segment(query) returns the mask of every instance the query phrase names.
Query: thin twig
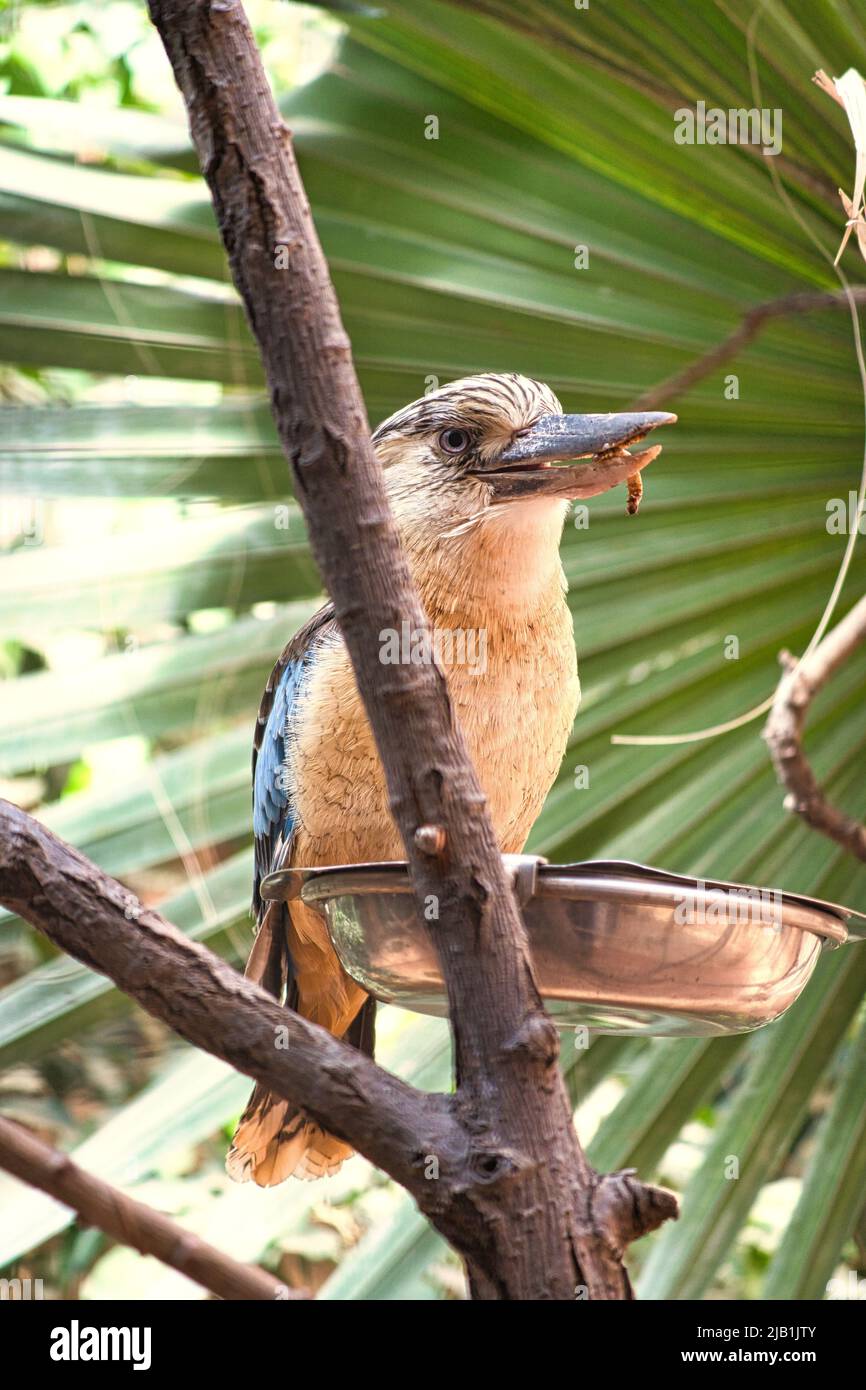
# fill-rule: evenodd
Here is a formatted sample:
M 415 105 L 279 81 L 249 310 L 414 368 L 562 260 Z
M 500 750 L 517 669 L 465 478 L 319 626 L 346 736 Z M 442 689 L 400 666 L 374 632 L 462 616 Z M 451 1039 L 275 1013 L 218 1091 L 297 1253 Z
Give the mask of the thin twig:
M 844 287 L 842 292 L 806 292 L 788 296 L 756 306 L 748 312 L 739 326 L 726 339 L 671 378 L 646 392 L 633 403 L 633 409 L 652 409 L 682 394 L 738 352 L 755 337 L 765 323 L 772 318 L 824 308 L 847 307 L 851 313 L 858 365 L 866 394 L 866 369 L 864 365 L 857 310 L 857 303 L 866 302 L 866 288 L 850 286 L 841 271 L 837 270 Z M 611 744 L 625 746 L 681 746 L 704 741 L 741 728 L 761 717 L 772 708 L 774 696 L 770 696 L 741 714 L 715 725 L 684 733 L 657 735 L 611 734 Z M 855 526 L 851 533 L 831 592 L 810 643 L 810 652 L 819 643 L 832 617 L 853 557 L 858 531 Z M 866 494 L 866 459 L 864 459 L 858 498 L 857 519 L 859 524 Z M 799 220 L 799 214 L 791 204 L 791 214 Z
M 224 1300 L 289 1300 L 309 1297 L 305 1292 L 293 1291 L 268 1272 L 240 1263 L 185 1229 L 165 1215 L 132 1198 L 78 1166 L 68 1155 L 47 1145 L 24 1128 L 0 1116 L 0 1167 L 24 1182 L 44 1192 L 75 1211 L 86 1225 L 98 1228 L 117 1241 L 155 1257 Z
M 818 69 L 814 74 L 811 81 L 818 86 L 838 104 L 845 110 L 845 104 L 837 91 L 835 83 L 823 69 Z
M 680 371 L 657 385 L 650 388 L 629 405 L 631 410 L 652 410 L 680 397 L 724 363 L 732 358 L 756 338 L 767 322 L 780 317 L 825 309 L 849 307 L 850 301 L 845 292 L 823 291 L 807 291 L 792 294 L 754 306 L 746 313 L 738 326 L 723 340 Z M 857 303 L 866 303 L 866 287 L 851 289 L 851 294 Z
M 812 700 L 840 666 L 866 638 L 866 599 L 865 595 L 810 654 L 797 663 L 787 652 L 781 653 L 780 660 L 787 670 L 779 683 L 763 736 L 768 746 L 780 781 L 787 790 L 785 809 L 798 814 L 810 825 L 862 860 L 866 861 L 866 827 L 833 806 L 820 786 L 802 747 L 803 729 Z

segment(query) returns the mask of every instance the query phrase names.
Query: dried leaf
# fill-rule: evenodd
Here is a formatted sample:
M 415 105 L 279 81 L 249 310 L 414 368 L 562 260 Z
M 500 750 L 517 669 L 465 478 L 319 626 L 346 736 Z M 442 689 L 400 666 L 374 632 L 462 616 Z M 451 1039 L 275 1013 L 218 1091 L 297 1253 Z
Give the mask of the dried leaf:
M 813 79 L 817 85 L 841 105 L 846 112 L 853 136 L 856 154 L 855 175 L 853 193 L 851 199 L 840 189 L 840 197 L 847 216 L 847 222 L 840 247 L 835 260 L 837 265 L 852 231 L 856 231 L 861 253 L 866 260 L 866 214 L 864 210 L 864 187 L 866 183 L 866 84 L 857 70 L 850 68 L 840 78 L 830 79 L 822 69 L 816 72 Z

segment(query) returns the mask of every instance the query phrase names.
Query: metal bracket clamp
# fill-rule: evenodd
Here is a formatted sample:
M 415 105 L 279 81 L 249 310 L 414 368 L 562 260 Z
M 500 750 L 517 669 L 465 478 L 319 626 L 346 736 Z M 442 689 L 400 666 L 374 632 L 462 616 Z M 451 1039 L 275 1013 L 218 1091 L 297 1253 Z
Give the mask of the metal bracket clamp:
M 549 863 L 543 856 L 504 854 L 503 860 L 512 882 L 512 886 L 520 906 L 525 906 L 536 893 L 537 889 L 539 868 Z

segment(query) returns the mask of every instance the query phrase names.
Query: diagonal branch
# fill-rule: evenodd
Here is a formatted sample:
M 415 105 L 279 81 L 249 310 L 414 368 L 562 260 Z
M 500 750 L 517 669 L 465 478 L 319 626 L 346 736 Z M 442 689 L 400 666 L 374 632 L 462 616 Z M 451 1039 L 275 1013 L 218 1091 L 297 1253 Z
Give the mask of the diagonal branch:
M 43 1191 L 75 1211 L 85 1224 L 96 1228 L 145 1255 L 154 1256 L 225 1300 L 286 1300 L 306 1297 L 265 1271 L 238 1262 L 172 1221 L 169 1217 L 124 1194 L 110 1184 L 86 1172 L 67 1155 L 47 1145 L 20 1126 L 0 1116 L 0 1166 L 24 1182 Z
M 585 1216 L 595 1177 L 578 1143 L 558 1064 L 558 1032 L 541 1007 L 524 926 L 506 876 L 488 808 L 451 706 L 444 675 L 436 665 L 392 666 L 383 680 L 378 634 L 387 629 L 423 631 L 427 626 L 388 506 L 346 335 L 287 131 L 275 104 L 240 0 L 148 0 L 187 109 L 193 138 L 237 286 L 262 357 L 278 434 L 288 460 L 316 559 L 327 583 L 384 769 L 392 811 L 406 848 L 419 911 L 430 897 L 439 902 L 435 936 L 449 998 L 458 1082 L 456 1109 L 473 1176 L 449 1238 L 470 1260 L 473 1290 L 478 1297 L 572 1299 L 575 1285 L 585 1285 L 594 1299 L 629 1298 L 631 1290 L 616 1247 Z M 405 1172 L 407 1157 L 389 1149 L 389 1162 Z M 415 1103 L 415 1129 L 430 1119 Z
M 452 1151 L 457 1130 L 440 1098 L 425 1096 L 318 1026 L 290 1011 L 203 946 L 190 940 L 154 910 L 147 909 L 124 887 L 13 804 L 0 800 L 0 902 L 32 923 L 65 952 L 102 973 L 187 1040 L 217 1056 L 285 1098 L 302 1105 L 315 1119 L 338 1133 L 410 1190 L 419 1186 L 411 1159 L 419 1143 L 427 1152 Z
M 804 291 L 759 304 L 748 310 L 737 327 L 715 346 L 664 381 L 647 389 L 629 405 L 632 410 L 655 410 L 673 399 L 678 399 L 716 369 L 735 356 L 755 339 L 767 323 L 776 318 L 833 308 L 844 308 L 849 306 L 848 294 L 844 292 L 822 291 Z M 850 294 L 856 303 L 866 303 L 866 287 L 851 287 Z
M 820 786 L 802 747 L 802 738 L 806 719 L 812 700 L 843 663 L 866 638 L 866 599 L 865 595 L 816 647 L 798 662 L 785 651 L 780 658 L 787 671 L 780 681 L 763 736 L 768 746 L 780 781 L 786 789 L 785 810 L 796 812 L 810 825 L 862 860 L 866 861 L 866 826 L 834 807 Z
M 503 1047 L 528 1013 L 540 1013 L 524 929 L 505 874 L 486 803 L 453 715 L 444 676 L 436 664 L 389 666 L 383 680 L 379 634 L 406 621 L 413 632 L 427 627 L 391 515 L 346 335 L 287 131 L 273 100 L 242 5 L 234 0 L 150 0 L 150 13 L 164 43 L 189 113 L 191 132 L 211 194 L 233 275 L 262 355 L 278 434 L 290 465 L 313 551 L 328 586 L 386 773 L 392 810 L 404 840 L 420 910 L 431 896 L 439 900 L 439 940 L 450 966 L 445 972 L 453 1010 L 461 1015 L 458 1068 L 463 1086 L 486 1092 L 483 1056 Z M 417 830 L 430 825 L 442 828 L 445 854 L 426 854 L 418 847 Z M 468 970 L 463 942 L 485 933 L 491 959 L 476 958 Z M 497 1006 L 496 1012 L 479 1007 L 479 993 Z
M 157 913 L 145 907 L 125 888 L 19 808 L 0 799 L 0 903 L 21 914 L 71 956 L 111 977 L 121 989 L 191 1042 L 224 1060 L 310 1113 L 321 1125 L 343 1137 L 412 1193 L 422 1210 L 453 1245 L 477 1262 L 481 1278 L 494 1276 L 484 1204 L 503 1173 L 479 1163 L 452 1098 L 419 1092 L 313 1023 L 286 1009 L 203 946 L 191 941 Z M 617 1263 L 624 1245 L 676 1213 L 676 1201 L 666 1190 L 643 1186 L 629 1173 L 600 1178 L 588 1168 L 589 1179 L 580 1212 L 567 1212 L 577 1248 L 586 1252 L 587 1286 L 597 1296 L 593 1261 L 599 1249 Z M 504 1163 L 500 1150 L 487 1151 L 486 1157 Z M 49 1189 L 64 1201 L 72 1200 L 53 1188 Z M 0 1167 L 6 1164 L 0 1141 Z

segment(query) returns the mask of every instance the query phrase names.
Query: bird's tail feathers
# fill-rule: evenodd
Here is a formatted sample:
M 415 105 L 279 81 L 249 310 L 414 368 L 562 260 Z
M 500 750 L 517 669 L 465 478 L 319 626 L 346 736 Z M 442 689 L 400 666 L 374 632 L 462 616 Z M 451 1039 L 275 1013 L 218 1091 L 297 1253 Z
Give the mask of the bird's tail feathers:
M 292 1175 L 303 1180 L 312 1180 L 338 1172 L 344 1160 L 352 1156 L 353 1151 L 350 1145 L 323 1130 L 321 1126 L 292 1104 L 257 1084 L 239 1123 L 226 1159 L 226 1170 L 232 1179 L 239 1182 L 254 1181 L 259 1187 L 277 1185 Z M 375 1001 L 371 998 L 365 1002 L 343 1039 L 370 1055 L 374 1053 Z
M 353 1151 L 350 1146 L 323 1131 L 319 1125 L 290 1103 L 274 1095 L 261 1086 L 256 1086 L 235 1133 L 226 1161 L 226 1170 L 232 1179 L 239 1182 L 253 1181 L 263 1187 L 279 1184 L 290 1176 L 310 1180 L 336 1173 Z

